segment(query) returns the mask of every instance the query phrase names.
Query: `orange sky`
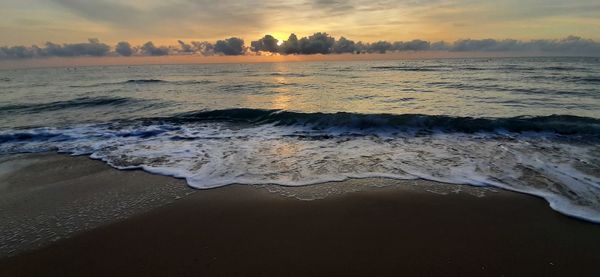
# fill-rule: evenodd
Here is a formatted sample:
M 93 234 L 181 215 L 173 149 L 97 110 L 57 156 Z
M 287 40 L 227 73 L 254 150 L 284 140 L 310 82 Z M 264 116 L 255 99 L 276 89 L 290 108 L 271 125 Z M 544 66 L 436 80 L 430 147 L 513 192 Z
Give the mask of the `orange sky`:
M 88 38 L 97 38 L 112 45 L 120 40 L 138 44 L 151 40 L 158 44 L 174 45 L 177 39 L 214 41 L 232 36 L 242 37 L 248 41 L 256 39 L 265 34 L 273 34 L 276 38 L 285 39 L 292 31 L 302 37 L 317 32 L 327 32 L 336 37 L 345 36 L 357 41 L 398 40 L 424 39 L 432 41 L 443 40 L 494 38 L 498 39 L 511 38 L 524 40 L 533 39 L 554 39 L 574 35 L 592 39 L 600 39 L 600 2 L 596 0 L 505 0 L 499 1 L 477 0 L 258 0 L 133 0 L 129 1 L 111 0 L 3 0 L 0 10 L 0 45 L 41 44 L 50 41 L 61 43 L 85 42 Z

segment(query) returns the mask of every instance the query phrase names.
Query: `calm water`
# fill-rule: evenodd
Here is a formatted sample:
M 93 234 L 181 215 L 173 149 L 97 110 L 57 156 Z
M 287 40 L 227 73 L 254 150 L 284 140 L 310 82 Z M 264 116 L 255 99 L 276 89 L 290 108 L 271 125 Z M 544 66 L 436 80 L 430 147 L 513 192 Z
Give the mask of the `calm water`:
M 499 59 L 456 59 L 400 61 L 135 66 L 39 69 L 0 71 L 0 154 L 45 151 L 54 151 L 90 155 L 119 168 L 142 168 L 148 171 L 185 178 L 192 187 L 209 188 L 233 183 L 256 184 L 305 185 L 350 178 L 381 177 L 408 179 L 421 178 L 449 183 L 500 187 L 544 197 L 556 211 L 600 223 L 600 58 L 504 58 Z

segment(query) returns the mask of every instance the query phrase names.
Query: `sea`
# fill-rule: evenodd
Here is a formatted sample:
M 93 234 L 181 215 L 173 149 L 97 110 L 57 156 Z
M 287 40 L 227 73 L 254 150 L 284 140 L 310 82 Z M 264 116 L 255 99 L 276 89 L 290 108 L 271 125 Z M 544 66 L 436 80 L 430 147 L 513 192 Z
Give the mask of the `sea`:
M 0 155 L 51 151 L 86 156 L 103 161 L 117 169 L 142 169 L 152 173 L 184 178 L 190 186 L 199 189 L 215 188 L 231 184 L 297 186 L 316 185 L 356 178 L 424 179 L 443 183 L 448 186 L 467 185 L 500 188 L 542 197 L 557 212 L 600 224 L 600 58 L 537 57 L 533 58 L 487 58 L 226 64 L 63 67 L 30 69 L 0 70 Z

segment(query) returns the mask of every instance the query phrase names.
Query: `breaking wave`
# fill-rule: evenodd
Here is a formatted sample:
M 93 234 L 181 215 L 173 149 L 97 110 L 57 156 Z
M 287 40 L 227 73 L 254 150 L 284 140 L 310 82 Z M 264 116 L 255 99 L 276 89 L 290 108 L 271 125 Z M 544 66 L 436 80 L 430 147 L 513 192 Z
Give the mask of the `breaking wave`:
M 341 112 L 337 113 L 305 113 L 275 110 L 247 109 L 232 109 L 192 112 L 186 113 L 167 118 L 162 118 L 162 120 L 174 122 L 221 121 L 257 124 L 296 125 L 309 126 L 317 129 L 340 128 L 364 130 L 370 129 L 391 130 L 405 130 L 473 133 L 478 132 L 547 132 L 565 135 L 600 135 L 600 119 L 565 115 L 556 115 L 536 117 L 524 116 L 505 118 L 487 118 L 457 117 L 442 115 L 398 114 L 365 114 Z
M 424 179 L 453 184 L 468 184 L 478 186 L 492 186 L 535 195 L 546 199 L 552 208 L 562 213 L 595 222 L 600 222 L 600 142 L 600 119 L 559 115 L 540 117 L 480 118 L 422 115 L 359 114 L 353 113 L 301 113 L 271 110 L 245 109 L 222 110 L 191 112 L 169 117 L 153 118 L 97 124 L 82 124 L 64 128 L 52 127 L 1 131 L 0 136 L 0 154 L 51 151 L 90 156 L 104 161 L 118 169 L 141 169 L 158 174 L 185 178 L 190 186 L 202 189 L 234 184 L 273 184 L 296 186 L 356 178 L 379 177 L 403 179 Z

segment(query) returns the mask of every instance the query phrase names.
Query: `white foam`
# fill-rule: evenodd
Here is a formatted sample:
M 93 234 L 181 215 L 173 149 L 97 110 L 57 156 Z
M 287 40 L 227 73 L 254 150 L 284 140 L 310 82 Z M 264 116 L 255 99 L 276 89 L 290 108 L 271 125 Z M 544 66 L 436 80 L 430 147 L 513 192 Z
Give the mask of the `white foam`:
M 9 142 L 0 145 L 0 153 L 8 153 L 56 150 L 76 154 L 88 154 L 119 169 L 140 168 L 153 173 L 185 178 L 190 186 L 200 189 L 212 188 L 232 184 L 277 184 L 287 186 L 298 186 L 357 178 L 379 177 L 402 179 L 424 179 L 452 184 L 466 184 L 478 186 L 492 186 L 539 196 L 547 200 L 552 208 L 562 213 L 595 222 L 600 222 L 600 177 L 580 169 L 581 165 L 594 166 L 600 146 L 593 144 L 571 143 L 545 139 L 543 135 L 438 133 L 424 136 L 381 133 L 377 134 L 349 135 L 343 130 L 325 130 L 317 131 L 302 127 L 266 125 L 242 128 L 221 123 L 196 123 L 179 126 L 162 125 L 117 127 L 104 125 L 95 126 L 87 125 L 64 129 L 46 129 L 28 130 L 33 134 L 42 132 L 60 134 L 68 140 L 47 141 Z M 141 136 L 145 132 L 152 132 L 153 136 Z

